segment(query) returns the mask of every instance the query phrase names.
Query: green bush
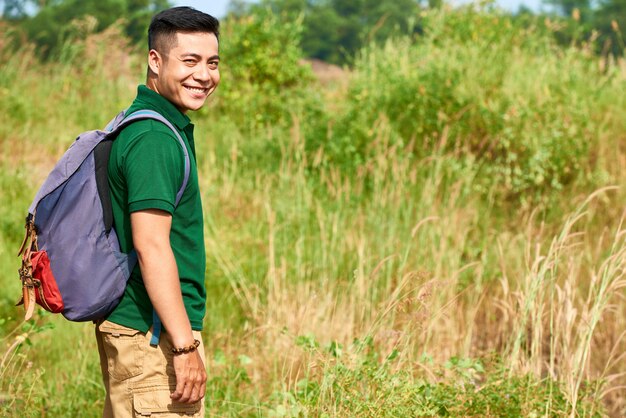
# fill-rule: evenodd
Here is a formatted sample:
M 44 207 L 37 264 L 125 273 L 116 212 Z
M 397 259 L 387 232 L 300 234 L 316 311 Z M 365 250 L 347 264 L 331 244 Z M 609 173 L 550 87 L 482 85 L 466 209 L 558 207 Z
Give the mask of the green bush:
M 223 22 L 220 49 L 222 76 L 219 94 L 217 98 L 219 111 L 231 119 L 246 133 L 255 127 L 273 124 L 290 124 L 293 115 L 305 111 L 309 112 L 320 108 L 319 104 L 315 105 L 315 95 L 311 86 L 314 78 L 309 66 L 302 63 L 302 52 L 297 44 L 302 31 L 301 21 L 284 23 L 268 10 L 266 12 L 243 17 L 232 16 Z
M 519 417 L 568 416 L 572 408 L 560 383 L 546 379 L 542 380 L 531 375 L 510 377 L 497 358 L 485 360 L 453 357 L 441 366 L 435 367 L 428 363 L 428 355 L 421 358 L 427 363 L 422 368 L 431 370 L 430 379 L 416 375 L 415 369 L 404 367 L 398 362 L 402 355 L 396 348 L 386 356 L 377 351 L 370 337 L 356 341 L 349 347 L 342 347 L 332 341 L 323 350 L 312 336 L 298 338 L 297 342 L 304 349 L 322 357 L 323 369 L 319 378 L 307 376 L 300 380 L 293 390 L 274 393 L 272 401 L 267 404 L 271 416 L 310 416 L 395 417 Z M 590 393 L 580 393 L 575 411 L 578 416 L 600 417 L 602 410 Z
M 398 159 L 405 156 L 428 157 L 439 149 L 482 164 L 478 179 L 481 184 L 495 184 L 503 193 L 531 197 L 546 189 L 558 189 L 587 177 L 597 169 L 592 153 L 603 125 L 602 119 L 615 89 L 623 84 L 600 72 L 596 58 L 588 50 L 572 47 L 563 49 L 556 45 L 552 31 L 545 27 L 528 26 L 508 15 L 467 9 L 460 11 L 435 11 L 422 14 L 423 37 L 408 36 L 368 47 L 357 57 L 345 112 L 337 116 L 333 135 L 307 144 L 312 149 L 324 146 L 328 160 L 350 170 L 372 158 L 372 142 L 380 140 L 382 130 L 389 145 L 399 148 Z
M 67 43 L 84 37 L 86 31 L 98 33 L 103 31 L 115 24 L 121 27 L 126 36 L 135 44 L 141 45 L 145 49 L 147 28 L 154 12 L 167 8 L 170 3 L 166 0 L 62 0 L 64 1 L 30 2 L 32 7 L 35 3 L 36 12 L 35 16 L 16 16 L 20 27 L 26 32 L 29 41 L 37 44 L 37 52 L 39 56 L 47 59 L 56 59 Z

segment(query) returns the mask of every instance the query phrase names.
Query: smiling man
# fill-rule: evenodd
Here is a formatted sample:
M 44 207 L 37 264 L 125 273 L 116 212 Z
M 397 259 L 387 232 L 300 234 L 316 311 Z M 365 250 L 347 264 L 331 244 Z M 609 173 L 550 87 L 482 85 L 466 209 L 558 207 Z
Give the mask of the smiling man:
M 205 312 L 205 256 L 202 207 L 198 181 L 193 132 L 194 127 L 186 113 L 201 108 L 220 82 L 218 50 L 219 23 L 214 17 L 188 7 L 178 7 L 162 11 L 154 17 L 148 31 L 148 69 L 146 85 L 139 85 L 137 96 L 126 114 L 145 108 L 160 113 L 175 127 L 183 140 L 184 148 L 170 129 L 163 123 L 153 120 L 140 120 L 124 128 L 112 145 L 108 169 L 115 227 L 123 252 L 137 251 L 138 264 L 132 273 L 121 302 L 106 320 L 96 324 L 96 334 L 106 392 L 104 417 L 168 416 L 204 416 L 203 400 L 206 380 L 204 351 L 200 333 Z M 184 185 L 186 160 L 189 161 L 188 183 Z M 162 325 L 159 339 L 153 339 Z

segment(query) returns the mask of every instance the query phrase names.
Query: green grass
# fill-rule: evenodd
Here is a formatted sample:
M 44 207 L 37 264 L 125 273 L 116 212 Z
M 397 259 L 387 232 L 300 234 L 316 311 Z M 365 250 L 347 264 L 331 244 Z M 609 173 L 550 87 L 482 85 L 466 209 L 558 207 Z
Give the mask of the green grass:
M 193 115 L 205 215 L 208 305 L 205 334 L 209 373 L 206 402 L 209 416 L 509 416 L 591 417 L 623 415 L 626 311 L 622 296 L 626 263 L 623 220 L 626 114 L 626 75 L 618 65 L 602 72 L 586 47 L 558 49 L 544 23 L 525 24 L 494 12 L 443 11 L 422 16 L 426 34 L 367 47 L 337 84 L 318 84 L 308 69 L 298 64 L 298 25 L 282 26 L 278 19 L 233 21 L 224 23 L 222 85 L 207 107 Z M 19 297 L 18 251 L 26 210 L 39 184 L 78 132 L 102 126 L 129 102 L 144 71 L 139 55 L 118 47 L 124 40 L 113 30 L 67 46 L 66 61 L 41 64 L 26 46 L 19 55 L 1 51 L 0 84 L 0 278 L 4 291 L 0 300 L 0 409 L 5 416 L 99 416 L 104 396 L 92 327 L 41 314 L 25 325 L 13 304 Z M 288 53 L 281 56 L 265 53 L 289 42 Z M 256 48 L 245 40 L 255 36 L 262 40 Z

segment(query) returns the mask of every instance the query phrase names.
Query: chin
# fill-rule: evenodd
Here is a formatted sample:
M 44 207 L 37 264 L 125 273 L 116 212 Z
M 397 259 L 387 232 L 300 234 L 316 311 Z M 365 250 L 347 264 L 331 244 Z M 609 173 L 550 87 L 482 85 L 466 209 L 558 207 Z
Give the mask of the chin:
M 196 111 L 203 107 L 206 102 L 206 100 L 205 100 L 200 103 L 196 102 L 192 103 L 180 103 L 176 105 L 179 110 L 181 110 L 182 113 L 186 113 L 188 111 Z
M 201 103 L 203 104 L 193 106 L 189 106 L 186 108 L 190 111 L 196 111 L 200 109 L 204 106 L 204 103 Z

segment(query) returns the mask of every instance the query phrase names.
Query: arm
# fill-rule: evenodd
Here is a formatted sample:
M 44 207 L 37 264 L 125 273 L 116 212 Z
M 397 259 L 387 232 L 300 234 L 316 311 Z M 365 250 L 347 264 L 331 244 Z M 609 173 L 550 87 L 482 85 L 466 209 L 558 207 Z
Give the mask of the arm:
M 171 215 L 165 211 L 157 210 L 143 210 L 131 213 L 131 226 L 134 246 L 138 255 L 139 263 L 147 293 L 174 347 L 183 347 L 192 344 L 194 340 L 190 323 L 183 302 L 178 272 L 176 263 L 169 239 L 171 224 Z M 176 388 L 171 398 L 177 401 L 191 403 L 198 401 L 204 396 L 207 375 L 200 355 L 197 350 L 190 353 L 174 356 L 174 366 L 176 377 Z

